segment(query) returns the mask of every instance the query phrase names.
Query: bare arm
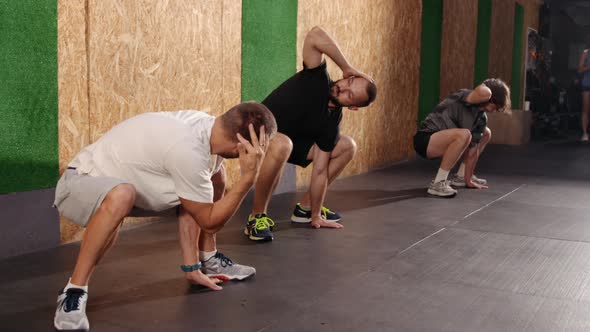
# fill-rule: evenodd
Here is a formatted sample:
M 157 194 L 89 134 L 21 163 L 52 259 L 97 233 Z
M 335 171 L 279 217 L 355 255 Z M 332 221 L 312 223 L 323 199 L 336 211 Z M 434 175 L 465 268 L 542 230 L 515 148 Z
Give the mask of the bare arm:
M 371 77 L 359 71 L 350 64 L 342 52 L 338 44 L 325 30 L 318 26 L 316 26 L 308 32 L 304 41 L 303 52 L 303 61 L 307 68 L 315 68 L 322 64 L 324 54 L 334 61 L 338 67 L 342 70 L 344 78 L 354 76 L 363 77 L 370 81 L 374 81 Z
M 311 225 L 315 228 L 325 227 L 336 228 L 342 228 L 341 224 L 332 222 L 330 223 L 326 222 L 322 217 L 321 213 L 321 209 L 323 205 L 328 184 L 328 173 L 330 156 L 331 152 L 326 152 L 316 147 L 313 159 L 313 168 L 311 177 L 310 192 L 310 198 L 312 218 Z
M 479 104 L 487 102 L 489 102 L 492 96 L 492 92 L 491 91 L 488 87 L 483 84 L 482 84 L 478 86 L 472 91 L 469 94 L 466 98 L 466 101 L 471 104 Z
M 235 213 L 254 182 L 254 177 L 242 177 L 228 193 L 219 200 L 213 203 L 205 203 L 197 202 L 182 198 L 180 200 L 182 206 L 197 222 L 201 228 L 208 233 L 217 233 Z
M 582 54 L 579 61 L 578 69 L 578 73 L 581 74 L 586 73 L 584 72 L 590 71 L 590 65 L 586 65 L 586 58 L 587 60 L 589 50 L 585 50 Z
M 178 213 L 179 229 L 179 238 L 184 265 L 196 265 L 199 261 L 198 253 L 199 249 L 204 250 L 197 245 L 200 231 L 195 220 L 185 208 L 181 206 Z M 210 278 L 199 271 L 186 272 L 187 279 L 194 283 L 208 287 L 214 290 L 220 290 L 223 288 L 217 285 L 221 280 L 214 278 Z M 218 172 L 214 174 L 211 178 L 214 190 L 214 194 L 213 201 L 216 202 L 224 196 L 225 188 L 225 170 L 222 164 Z M 200 236 L 214 237 L 214 235 L 204 234 Z
M 237 134 L 240 143 L 238 144 L 240 168 L 242 172 L 242 176 L 232 189 L 224 196 L 214 203 L 202 203 L 180 198 L 182 206 L 197 222 L 204 231 L 211 234 L 215 233 L 221 229 L 225 224 L 235 213 L 249 190 L 257 179 L 260 167 L 266 151 L 260 146 L 268 146 L 265 144 L 266 136 L 263 126 L 260 133 L 261 142 L 259 142 L 252 125 L 250 125 L 250 135 L 253 143 L 251 143 L 244 139 L 241 135 Z

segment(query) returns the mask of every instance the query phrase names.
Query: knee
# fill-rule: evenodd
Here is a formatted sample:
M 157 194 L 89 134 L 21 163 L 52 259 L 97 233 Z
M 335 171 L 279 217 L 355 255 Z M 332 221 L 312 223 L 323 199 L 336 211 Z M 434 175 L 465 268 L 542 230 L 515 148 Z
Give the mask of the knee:
M 116 186 L 108 193 L 105 199 L 101 205 L 101 208 L 105 209 L 113 215 L 115 219 L 119 220 L 127 216 L 133 207 L 135 202 L 136 195 L 136 191 L 133 185 L 124 183 Z
M 293 143 L 289 137 L 281 133 L 277 133 L 271 142 L 268 150 L 266 154 L 280 157 L 282 159 L 287 159 L 290 155 L 292 151 L 293 147 Z
M 472 138 L 471 131 L 467 129 L 458 129 L 456 133 L 456 139 L 461 141 L 465 143 L 465 144 L 469 144 L 471 142 Z
M 211 179 L 214 187 L 225 188 L 226 182 L 226 173 L 225 168 L 222 163 L 220 167 L 219 171 L 213 175 Z
M 355 155 L 357 150 L 357 144 L 352 137 L 348 136 L 341 136 L 338 141 L 337 145 L 341 151 L 345 153 L 350 155 L 351 157 Z
M 484 132 L 483 137 L 486 141 L 489 141 L 491 139 L 492 135 L 491 130 L 487 127 L 486 127 Z

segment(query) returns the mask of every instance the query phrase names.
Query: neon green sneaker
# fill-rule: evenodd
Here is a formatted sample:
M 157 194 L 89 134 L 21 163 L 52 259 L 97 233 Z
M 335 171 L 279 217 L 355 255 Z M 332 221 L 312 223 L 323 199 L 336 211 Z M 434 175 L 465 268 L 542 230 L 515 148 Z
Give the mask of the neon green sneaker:
M 272 241 L 273 239 L 272 229 L 274 228 L 275 222 L 269 217 L 264 213 L 260 214 L 256 214 L 253 218 L 250 214 L 248 217 L 247 224 L 244 230 L 244 234 L 248 236 L 251 240 L 256 241 Z

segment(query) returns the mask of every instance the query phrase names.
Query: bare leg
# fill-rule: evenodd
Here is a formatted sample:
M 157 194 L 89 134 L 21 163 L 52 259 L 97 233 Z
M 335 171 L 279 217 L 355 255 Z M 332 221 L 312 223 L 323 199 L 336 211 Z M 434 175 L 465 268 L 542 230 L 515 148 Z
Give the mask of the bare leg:
M 178 218 L 179 224 L 179 231 L 180 243 L 184 265 L 196 265 L 199 261 L 198 255 L 197 240 L 200 233 L 205 235 L 205 232 L 201 232 L 196 222 L 184 208 L 180 207 Z M 190 282 L 202 285 L 210 288 L 214 290 L 220 290 L 223 288 L 217 285 L 222 280 L 209 278 L 199 270 L 186 273 L 185 276 Z M 215 241 L 215 237 L 212 235 L 213 241 Z
M 328 186 L 340 175 L 346 166 L 353 158 L 357 150 L 356 142 L 349 136 L 341 136 L 331 154 L 328 169 Z M 304 206 L 309 207 L 311 203 L 310 200 L 310 191 L 308 190 L 304 197 L 301 199 L 300 204 Z M 308 160 L 313 160 L 313 155 L 314 149 L 318 149 L 317 145 L 314 144 L 308 155 Z
M 72 283 L 78 285 L 87 285 L 91 275 L 95 267 L 110 247 L 114 244 L 119 227 L 123 220 L 128 214 L 134 205 L 135 199 L 135 188 L 129 184 L 120 184 L 111 190 L 90 220 L 86 229 L 78 257 L 71 280 Z
M 293 148 L 292 141 L 285 135 L 278 132 L 270 143 L 264 160 L 261 167 L 258 179 L 255 185 L 254 202 L 253 201 L 252 215 L 262 213 L 266 213 L 271 196 L 278 183 L 284 167 L 290 155 Z
M 450 171 L 459 159 L 471 141 L 471 132 L 467 129 L 447 129 L 434 133 L 431 137 L 427 149 L 427 158 L 433 158 L 442 157 L 440 168 L 446 171 Z
M 226 182 L 225 168 L 222 166 L 219 172 L 213 175 L 211 179 L 213 184 L 214 191 L 214 195 L 213 200 L 215 202 L 222 198 L 225 192 Z M 200 229 L 198 229 L 199 234 L 197 234 L 198 242 L 196 246 L 197 253 L 199 250 L 209 252 L 216 250 L 216 235 L 204 232 L 200 232 Z
M 464 160 L 465 166 L 465 175 L 464 177 L 466 186 L 470 188 L 485 189 L 489 188 L 487 186 L 478 184 L 471 181 L 471 179 L 478 161 L 479 157 L 487 145 L 491 138 L 491 130 L 486 127 L 482 138 L 476 147 L 466 150 L 467 155 L 466 155 Z

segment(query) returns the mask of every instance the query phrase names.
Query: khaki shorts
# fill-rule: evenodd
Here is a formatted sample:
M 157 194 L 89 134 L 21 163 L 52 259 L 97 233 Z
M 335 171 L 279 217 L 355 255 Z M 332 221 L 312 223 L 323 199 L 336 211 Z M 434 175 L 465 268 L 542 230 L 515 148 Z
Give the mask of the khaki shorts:
M 95 177 L 87 175 L 78 175 L 76 170 L 72 169 L 67 169 L 57 183 L 55 197 L 54 205 L 62 216 L 79 225 L 85 227 L 90 219 L 100 206 L 107 195 L 116 185 L 127 183 L 123 180 L 111 177 Z

